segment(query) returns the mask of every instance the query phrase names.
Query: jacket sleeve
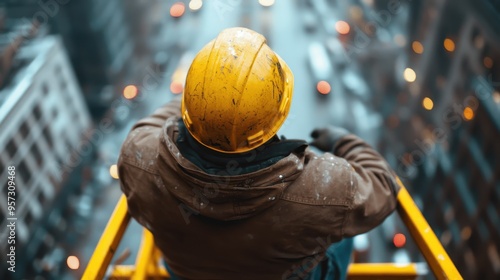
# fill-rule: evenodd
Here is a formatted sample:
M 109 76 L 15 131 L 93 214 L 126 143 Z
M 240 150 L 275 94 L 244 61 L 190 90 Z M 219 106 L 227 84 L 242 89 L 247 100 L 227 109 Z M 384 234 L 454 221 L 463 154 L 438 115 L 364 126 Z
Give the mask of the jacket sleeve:
M 159 143 L 158 138 L 159 132 L 167 119 L 173 116 L 180 116 L 180 100 L 174 99 L 158 109 L 151 115 L 137 122 L 133 127 L 123 143 L 118 161 L 118 170 L 121 189 L 127 198 L 128 206 L 128 210 L 135 219 L 142 225 L 147 227 L 147 224 L 152 221 L 155 214 L 147 209 L 140 206 L 146 205 L 157 198 L 156 188 L 150 187 L 156 184 L 155 176 L 157 175 L 157 168 L 155 164 L 151 164 L 158 154 L 157 146 Z
M 336 142 L 333 151 L 334 154 L 347 160 L 353 168 L 352 173 L 351 203 L 347 213 L 343 228 L 343 236 L 348 237 L 363 233 L 368 231 L 381 223 L 396 207 L 397 202 L 396 198 L 400 188 L 395 180 L 395 174 L 383 157 L 370 146 L 362 140 L 356 136 L 350 134 L 343 137 Z

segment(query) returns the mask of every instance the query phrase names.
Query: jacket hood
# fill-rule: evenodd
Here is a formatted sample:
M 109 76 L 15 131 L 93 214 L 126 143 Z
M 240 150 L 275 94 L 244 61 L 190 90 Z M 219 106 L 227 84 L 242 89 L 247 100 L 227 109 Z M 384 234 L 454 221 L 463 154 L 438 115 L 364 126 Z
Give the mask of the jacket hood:
M 241 168 L 237 161 L 229 159 L 224 169 L 214 174 L 210 174 L 204 171 L 190 161 L 181 154 L 175 140 L 179 133 L 179 127 L 176 118 L 170 118 L 166 122 L 160 139 L 158 165 L 160 170 L 167 168 L 174 172 L 160 172 L 161 179 L 167 190 L 183 204 L 178 206 L 195 214 L 200 215 L 213 219 L 225 221 L 242 219 L 253 216 L 275 204 L 281 197 L 285 189 L 301 174 L 304 164 L 304 149 L 297 149 L 303 152 L 293 152 L 270 166 L 249 173 L 238 175 Z M 176 174 L 175 178 L 165 174 Z M 253 158 L 249 157 L 249 161 Z

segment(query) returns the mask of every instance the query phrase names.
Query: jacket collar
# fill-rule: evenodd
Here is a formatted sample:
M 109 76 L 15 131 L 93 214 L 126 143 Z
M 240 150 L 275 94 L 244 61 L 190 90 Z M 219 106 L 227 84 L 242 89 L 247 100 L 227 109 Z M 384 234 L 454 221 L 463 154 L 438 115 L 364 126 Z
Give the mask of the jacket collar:
M 179 133 L 176 142 L 177 147 L 182 155 L 202 170 L 210 174 L 216 174 L 228 168 L 228 163 L 239 167 L 236 175 L 244 174 L 256 171 L 272 165 L 294 152 L 299 153 L 303 152 L 307 147 L 307 142 L 300 140 L 280 140 L 276 135 L 264 144 L 253 150 L 248 152 L 236 154 L 226 154 L 212 150 L 204 146 L 191 136 L 184 124 L 182 120 L 178 120 Z
M 244 168 L 235 161 L 228 160 L 224 166 L 219 163 L 213 165 L 218 171 L 214 175 L 203 170 L 182 154 L 176 143 L 180 132 L 178 116 L 167 119 L 160 136 L 159 157 L 157 162 L 160 177 L 169 193 L 180 201 L 180 207 L 184 210 L 213 219 L 226 221 L 246 218 L 257 214 L 275 204 L 281 197 L 287 187 L 295 181 L 302 172 L 304 166 L 305 154 L 303 145 L 298 145 L 295 150 L 288 151 L 288 155 L 284 156 L 277 153 L 281 159 L 274 163 L 249 173 L 241 172 Z M 269 160 L 269 156 L 261 156 L 264 161 Z M 256 166 L 255 161 L 251 161 L 250 166 Z M 207 162 L 206 158 L 200 160 Z

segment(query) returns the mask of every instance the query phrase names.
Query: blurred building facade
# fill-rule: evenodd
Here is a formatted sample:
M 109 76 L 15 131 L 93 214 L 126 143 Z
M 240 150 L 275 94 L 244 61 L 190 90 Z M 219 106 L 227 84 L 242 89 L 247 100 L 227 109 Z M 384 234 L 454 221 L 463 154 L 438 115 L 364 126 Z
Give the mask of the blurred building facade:
M 99 159 L 103 138 L 115 129 L 115 123 L 128 116 L 130 104 L 122 102 L 122 90 L 126 84 L 142 82 L 146 86 L 158 82 L 162 73 L 161 64 L 166 62 L 163 56 L 151 67 L 156 40 L 152 33 L 162 31 L 161 26 L 164 18 L 160 8 L 161 1 L 88 1 L 84 0 L 62 1 L 45 1 L 23 0 L 0 2 L 0 103 L 1 107 L 0 165 L 3 174 L 8 166 L 16 166 L 18 187 L 17 220 L 16 274 L 8 274 L 4 254 L 1 258 L 1 279 L 12 277 L 19 279 L 40 277 L 48 279 L 71 279 L 75 276 L 67 273 L 66 258 L 72 254 L 82 257 L 72 246 L 87 233 L 89 218 L 93 214 L 92 208 L 103 182 Z M 5 188 L 1 195 L 1 225 L 6 226 L 7 192 Z M 9 231 L 1 231 L 1 238 L 7 238 Z M 5 186 L 7 175 L 1 180 Z M 2 243 L 2 253 L 6 245 Z
M 8 1 L 5 7 L 8 18 L 21 20 L 25 22 L 36 22 L 49 27 L 49 32 L 60 35 L 66 48 L 86 101 L 93 116 L 99 119 L 109 108 L 111 103 L 120 96 L 123 88 L 130 81 L 130 77 L 134 77 L 143 72 L 152 60 L 151 49 L 152 45 L 151 38 L 158 31 L 161 19 L 158 14 L 160 1 L 130 0 L 124 1 L 120 0 L 102 1 L 97 0 L 47 1 L 23 0 L 19 1 Z M 112 84 L 113 88 L 110 92 L 108 85 Z
M 465 279 L 497 279 L 500 275 L 500 165 L 498 161 L 500 132 L 500 27 L 500 3 L 493 1 L 347 1 L 306 1 L 317 10 L 318 16 L 327 12 L 348 23 L 347 27 L 333 16 L 321 17 L 323 26 L 335 32 L 330 26 L 334 26 L 337 32 L 334 37 L 326 40 L 325 44 L 332 54 L 336 80 L 349 98 L 352 116 L 345 123 L 335 123 L 350 129 L 376 145 L 409 188 L 420 208 Z M 384 122 L 380 130 L 367 130 L 374 117 L 357 117 L 357 99 L 366 109 L 379 113 Z M 385 240 L 403 228 L 389 218 L 381 228 L 381 240 Z M 425 261 L 413 245 L 409 244 L 403 250 L 409 252 L 411 261 Z M 343 54 L 335 47 L 337 38 L 343 45 Z M 401 252 L 401 248 L 393 251 L 395 257 Z M 368 86 L 368 95 L 361 91 Z M 384 250 L 392 248 L 387 243 Z M 342 101 L 336 96 L 336 102 Z
M 54 209 L 63 211 L 65 203 L 58 203 L 62 196 L 65 201 L 68 189 L 63 189 L 72 170 L 80 164 L 88 149 L 84 133 L 91 128 L 91 119 L 66 53 L 59 37 L 49 36 L 32 40 L 18 49 L 10 73 L 10 78 L 0 91 L 0 128 L 2 132 L 0 136 L 0 146 L 4 152 L 0 153 L 0 166 L 4 175 L 0 180 L 2 187 L 7 185 L 7 166 L 15 166 L 17 175 L 14 180 L 16 184 L 15 200 L 16 240 L 17 270 L 24 268 L 29 275 L 42 274 L 44 257 L 51 254 L 56 248 L 56 241 L 67 229 L 65 219 L 53 219 L 47 223 L 48 216 L 54 213 Z M 0 223 L 4 229 L 8 222 L 7 217 L 13 217 L 7 214 L 7 189 L 3 187 L 0 195 Z M 2 274 L 7 273 L 5 255 L 2 255 Z M 1 231 L 0 239 L 7 240 L 8 231 Z M 6 252 L 7 243 L 2 243 L 2 251 Z M 15 275 L 20 277 L 22 272 Z
M 408 60 L 404 75 L 407 84 L 401 92 L 388 96 L 385 102 L 395 105 L 391 110 L 386 110 L 387 132 L 381 140 L 386 156 L 392 159 L 399 176 L 411 184 L 411 193 L 417 198 L 425 216 L 445 247 L 465 279 L 497 279 L 500 275 L 500 207 L 500 165 L 498 161 L 500 132 L 500 32 L 500 6 L 492 1 L 420 1 L 412 6 L 412 23 L 409 27 Z

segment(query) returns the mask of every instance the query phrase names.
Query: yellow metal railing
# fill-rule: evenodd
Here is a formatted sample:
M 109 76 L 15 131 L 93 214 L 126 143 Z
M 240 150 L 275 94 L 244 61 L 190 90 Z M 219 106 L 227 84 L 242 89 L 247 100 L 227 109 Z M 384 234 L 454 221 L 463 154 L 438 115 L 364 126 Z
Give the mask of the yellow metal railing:
M 348 271 L 348 280 L 375 279 L 416 279 L 418 276 L 427 274 L 426 267 L 422 267 L 421 264 L 413 263 L 405 264 L 383 263 L 354 263 L 349 266 Z
M 82 277 L 86 280 L 103 279 L 105 275 L 111 279 L 169 279 L 169 274 L 161 263 L 161 254 L 154 244 L 154 238 L 148 230 L 144 229 L 141 246 L 137 256 L 135 265 L 113 265 L 108 272 L 108 267 L 129 222 L 130 217 L 127 211 L 126 197 L 122 195 L 110 219 Z M 398 213 L 408 229 L 436 278 L 441 279 L 463 279 L 406 189 L 398 178 L 398 183 L 401 187 L 398 197 Z M 382 263 L 352 263 L 348 269 L 348 279 L 415 279 L 419 276 L 426 274 L 426 268 L 422 268 L 421 264 L 414 263 L 404 264 Z
M 411 234 L 419 249 L 429 265 L 432 271 L 437 279 L 463 279 L 445 250 L 437 237 L 425 219 L 401 181 L 397 177 L 397 182 L 401 188 L 397 198 L 398 202 L 398 211 L 399 215 Z
M 119 200 L 112 215 L 111 216 L 94 252 L 83 275 L 82 279 L 103 279 L 107 268 L 119 244 L 130 221 L 130 216 L 128 213 L 126 199 L 124 195 L 122 195 Z

